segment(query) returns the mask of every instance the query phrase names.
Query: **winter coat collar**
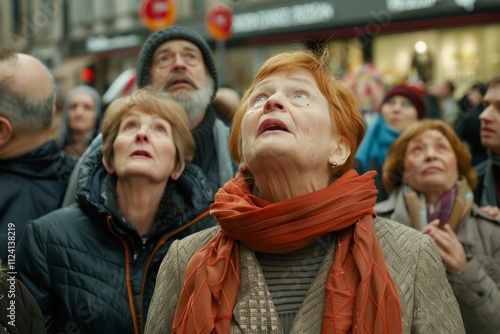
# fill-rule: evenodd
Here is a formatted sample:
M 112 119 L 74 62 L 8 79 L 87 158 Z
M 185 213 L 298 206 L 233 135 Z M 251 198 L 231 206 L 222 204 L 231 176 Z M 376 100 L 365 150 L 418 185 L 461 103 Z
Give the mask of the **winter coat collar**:
M 20 174 L 30 178 L 39 179 L 52 179 L 57 178 L 67 180 L 76 163 L 77 159 L 59 151 L 57 144 L 51 139 L 36 149 L 22 156 L 6 160 L 0 160 L 0 173 Z

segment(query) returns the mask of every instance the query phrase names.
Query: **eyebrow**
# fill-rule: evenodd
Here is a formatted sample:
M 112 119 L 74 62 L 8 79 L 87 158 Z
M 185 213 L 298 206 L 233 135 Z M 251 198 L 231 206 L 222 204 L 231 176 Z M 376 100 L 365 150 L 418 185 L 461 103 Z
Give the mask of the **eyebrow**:
M 132 118 L 140 118 L 141 115 L 140 114 L 142 113 L 150 115 L 154 120 L 158 120 L 157 119 L 165 121 L 165 122 L 170 123 L 170 121 L 158 114 L 154 113 L 147 113 L 134 110 L 130 111 L 129 111 L 122 117 L 122 121 L 123 119 Z
M 301 83 L 311 85 L 309 86 L 314 86 L 314 84 L 309 79 L 305 79 L 291 76 L 292 77 L 287 77 L 287 79 L 294 81 L 297 83 Z M 262 86 L 264 86 L 269 83 L 272 79 L 268 78 L 261 81 L 257 84 L 253 90 L 254 91 L 261 87 Z
M 182 52 L 189 51 L 201 53 L 196 47 L 188 45 L 182 45 L 180 51 Z M 173 52 L 172 47 L 168 46 L 164 46 L 157 49 L 154 54 L 155 55 L 165 52 Z

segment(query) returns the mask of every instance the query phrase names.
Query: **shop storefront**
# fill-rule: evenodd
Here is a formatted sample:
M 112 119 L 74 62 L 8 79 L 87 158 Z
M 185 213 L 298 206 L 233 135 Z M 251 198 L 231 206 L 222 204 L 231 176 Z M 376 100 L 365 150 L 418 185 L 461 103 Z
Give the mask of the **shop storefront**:
M 447 79 L 457 82 L 459 91 L 477 80 L 483 80 L 500 71 L 500 23 L 500 3 L 496 0 L 351 0 L 347 1 L 319 1 L 278 6 L 260 9 L 253 12 L 235 13 L 233 38 L 226 43 L 225 67 L 226 82 L 233 87 L 247 87 L 260 63 L 271 55 L 281 51 L 304 47 L 313 48 L 326 44 L 330 49 L 332 71 L 338 76 L 353 73 L 363 62 L 363 48 L 371 47 L 372 61 L 382 72 L 387 86 L 409 78 L 423 80 L 429 84 Z M 190 22 L 194 28 L 203 29 L 198 23 Z
M 319 0 L 310 2 L 300 1 L 275 2 L 271 5 L 256 7 L 251 9 L 238 6 L 234 9 L 232 38 L 225 42 L 216 42 L 207 34 L 202 15 L 179 21 L 175 24 L 191 27 L 205 36 L 211 45 L 221 74 L 220 83 L 242 90 L 248 86 L 260 64 L 271 55 L 283 51 L 301 48 L 315 48 L 327 45 L 331 52 L 331 69 L 338 77 L 351 73 L 364 62 L 363 50 L 370 49 L 373 63 L 382 71 L 387 86 L 413 76 L 422 78 L 431 82 L 447 79 L 455 80 L 464 87 L 474 80 L 487 78 L 496 72 L 500 72 L 500 22 L 500 2 L 496 0 Z M 96 60 L 98 88 L 105 89 L 113 78 L 128 68 L 134 67 L 141 45 L 150 33 L 145 29 L 115 36 L 92 36 L 80 41 L 71 42 L 70 53 L 75 57 L 81 54 L 93 54 Z

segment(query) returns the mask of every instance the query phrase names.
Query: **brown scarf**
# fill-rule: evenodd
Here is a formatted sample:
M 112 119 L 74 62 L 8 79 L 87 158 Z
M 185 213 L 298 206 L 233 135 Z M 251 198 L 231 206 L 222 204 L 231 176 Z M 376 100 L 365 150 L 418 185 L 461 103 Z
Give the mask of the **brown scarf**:
M 262 199 L 252 194 L 241 172 L 220 189 L 211 208 L 211 212 L 221 226 L 221 232 L 202 249 L 193 255 L 187 267 L 185 281 L 174 318 L 173 333 L 229 333 L 233 309 L 236 304 L 240 281 L 239 241 L 256 252 L 284 253 L 303 248 L 318 238 L 328 233 L 337 232 L 338 236 L 333 264 L 328 275 L 321 333 L 402 333 L 402 319 L 397 288 L 388 271 L 383 252 L 374 233 L 372 217 L 377 193 L 373 179 L 376 172 L 368 172 L 360 176 L 352 169 L 326 188 L 315 192 L 274 203 Z
M 403 196 L 412 227 L 418 230 L 422 230 L 428 223 L 437 218 L 440 218 L 440 227 L 448 223 L 455 233 L 458 233 L 465 223 L 470 215 L 471 208 L 474 200 L 473 193 L 465 177 L 461 177 L 451 189 L 445 193 L 436 205 L 432 209 L 426 203 L 425 193 L 418 193 L 408 185 L 403 185 Z

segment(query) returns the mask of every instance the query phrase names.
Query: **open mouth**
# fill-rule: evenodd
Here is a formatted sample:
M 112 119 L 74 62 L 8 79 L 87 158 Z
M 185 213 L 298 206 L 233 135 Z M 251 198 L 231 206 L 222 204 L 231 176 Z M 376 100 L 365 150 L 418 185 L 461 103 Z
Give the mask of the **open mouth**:
M 187 78 L 183 76 L 176 76 L 178 77 L 171 78 L 168 83 L 167 87 L 174 87 L 178 86 L 179 87 L 186 86 L 195 87 L 195 86 L 192 81 Z
M 281 121 L 277 119 L 269 119 L 264 121 L 259 125 L 258 135 L 260 135 L 265 132 L 272 131 L 279 131 L 290 132 L 285 124 Z
M 172 85 L 186 84 L 190 84 L 190 82 L 186 80 L 182 79 L 177 79 L 179 80 L 174 80 L 171 85 L 174 86 Z
M 131 153 L 130 157 L 143 157 L 152 158 L 151 154 L 148 152 L 144 150 L 137 150 Z

